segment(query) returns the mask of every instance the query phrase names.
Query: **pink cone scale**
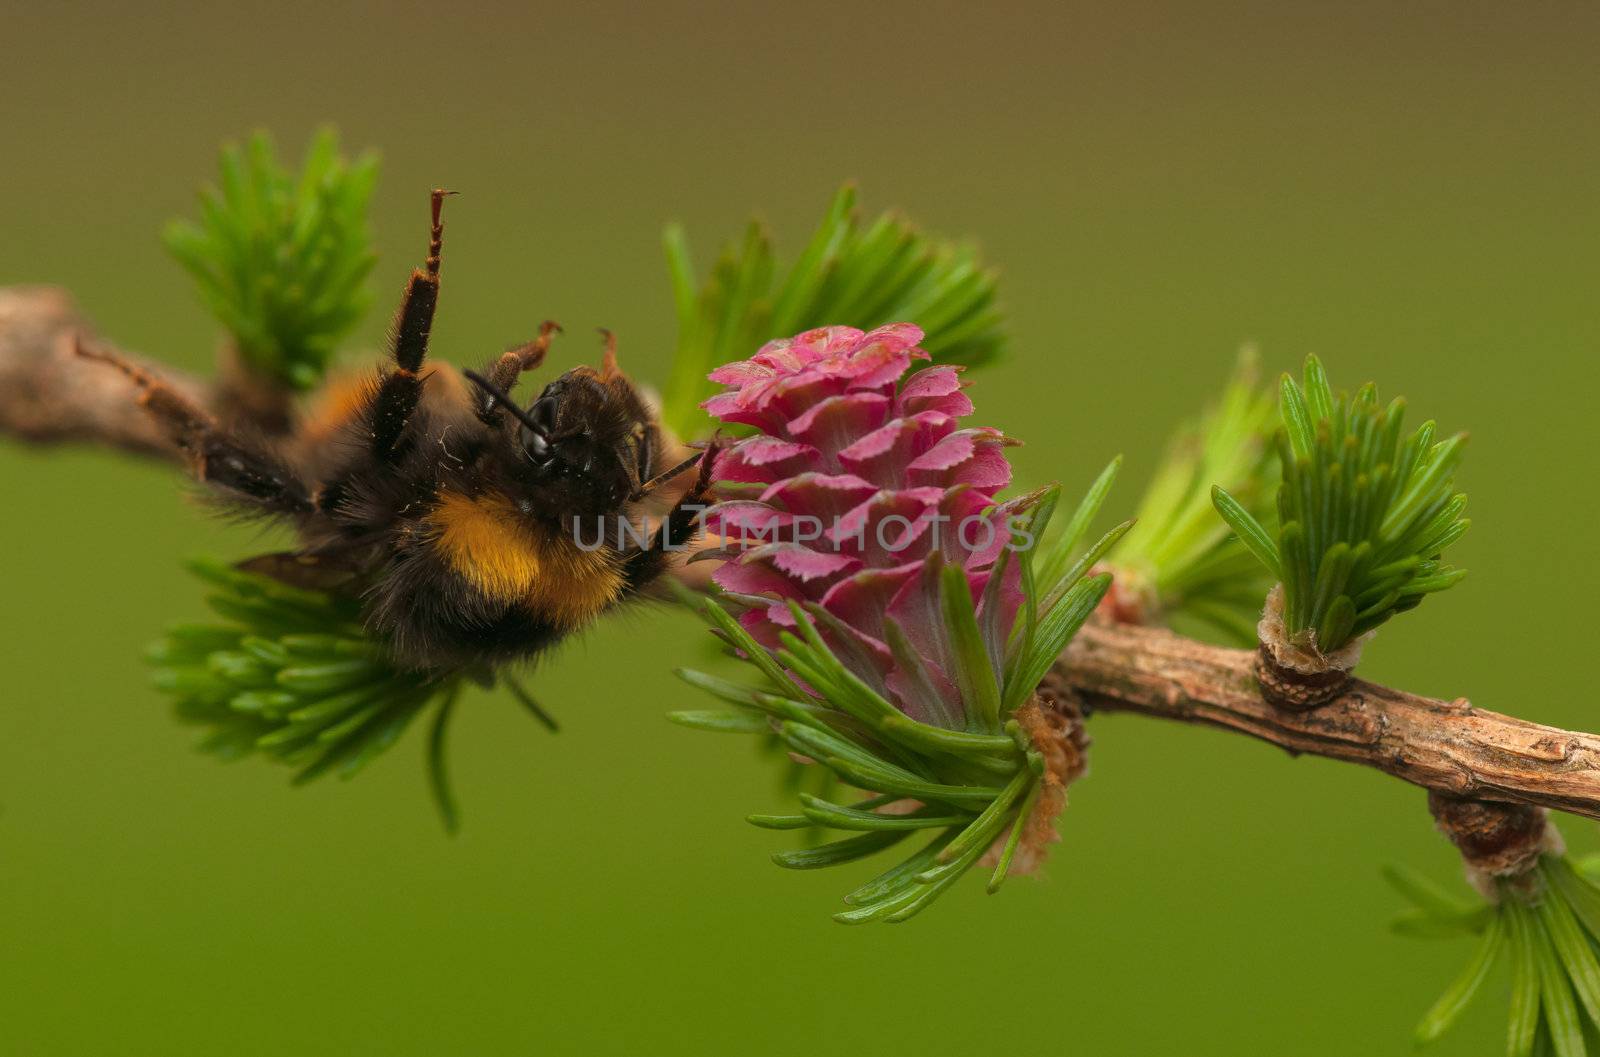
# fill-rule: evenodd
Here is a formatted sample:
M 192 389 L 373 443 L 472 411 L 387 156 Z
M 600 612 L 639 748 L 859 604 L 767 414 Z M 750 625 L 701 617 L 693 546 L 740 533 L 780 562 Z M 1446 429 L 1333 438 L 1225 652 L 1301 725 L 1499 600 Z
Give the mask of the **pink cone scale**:
M 840 326 L 817 329 L 764 345 L 751 359 L 722 366 L 710 378 L 728 388 L 701 406 L 720 421 L 757 430 L 721 451 L 714 473 L 721 501 L 706 513 L 706 531 L 722 538 L 724 561 L 713 579 L 732 599 L 746 605 L 739 621 L 756 641 L 776 650 L 782 632 L 796 630 L 795 602 L 816 616 L 822 638 L 851 673 L 913 720 L 953 730 L 992 730 L 994 717 L 974 714 L 940 593 L 949 568 L 961 570 L 994 678 L 1005 671 L 1005 648 L 1022 599 L 1019 563 L 1003 559 L 1017 505 L 997 502 L 996 494 L 1012 482 L 1005 435 L 995 429 L 962 424 L 973 409 L 956 366 L 914 366 L 927 359 L 919 327 L 898 322 L 867 332 Z
M 861 860 L 907 841 L 915 847 L 898 864 L 844 896 L 843 924 L 908 921 L 975 866 L 992 867 L 988 890 L 996 891 L 1010 872 L 1028 872 L 1042 861 L 1071 781 L 1083 772 L 1085 739 L 1076 703 L 1042 684 L 1049 669 L 1103 596 L 1111 577 L 1086 575 L 1132 523 L 1124 523 L 1078 554 L 1078 545 L 1117 473 L 1114 459 L 1050 543 L 1038 547 L 1061 493 L 1057 485 L 1001 502 L 1012 477 L 1004 433 L 965 423 L 973 409 L 957 367 L 926 364 L 920 328 L 901 322 L 866 332 L 840 325 L 765 344 L 751 359 L 728 364 L 709 376 L 726 388 L 702 406 L 743 438 L 718 450 L 712 472 L 717 498 L 704 520 L 715 541 L 701 557 L 722 562 L 712 575 L 721 592 L 698 603 L 715 633 L 763 678 L 755 687 L 686 668 L 678 675 L 735 708 L 671 713 L 679 724 L 710 731 L 770 734 L 847 803 L 799 792 L 799 815 L 748 815 L 753 825 L 776 830 L 816 827 L 844 832 L 843 838 L 771 856 L 779 867 L 809 869 Z

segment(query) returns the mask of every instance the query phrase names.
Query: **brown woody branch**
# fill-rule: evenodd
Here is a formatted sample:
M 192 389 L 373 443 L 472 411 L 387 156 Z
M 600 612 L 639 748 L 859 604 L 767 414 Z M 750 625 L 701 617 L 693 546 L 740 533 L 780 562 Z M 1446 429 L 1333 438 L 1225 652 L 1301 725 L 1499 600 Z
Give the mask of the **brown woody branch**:
M 137 392 L 127 376 L 76 356 L 75 342 L 80 337 L 106 348 L 65 290 L 47 286 L 0 287 L 0 433 L 38 444 L 89 443 L 178 461 L 179 453 L 137 401 Z M 231 352 L 224 350 L 219 359 L 217 380 L 208 382 L 170 367 L 118 349 L 117 355 L 163 379 L 188 399 L 234 422 L 246 422 L 257 432 L 270 435 L 282 432 L 289 422 L 290 394 L 251 376 L 240 367 Z
M 1049 677 L 1074 692 L 1092 709 L 1137 713 L 1244 733 L 1289 750 L 1370 766 L 1427 789 L 1454 797 L 1552 808 L 1600 819 L 1600 736 L 1543 726 L 1472 707 L 1465 700 L 1439 701 L 1354 680 L 1332 701 L 1306 712 L 1288 712 L 1263 701 L 1252 672 L 1256 652 L 1210 646 L 1160 630 L 1117 624 L 1091 624 L 1082 630 Z M 177 455 L 147 421 L 125 377 L 73 356 L 73 334 L 88 327 L 64 291 L 43 287 L 0 288 L 0 433 L 36 442 L 90 442 L 140 454 Z M 203 405 L 225 413 L 240 406 L 237 386 L 208 384 L 162 366 L 145 364 Z M 705 565 L 690 565 L 686 575 L 704 574 Z
M 64 290 L 52 287 L 0 287 L 0 433 L 41 444 L 71 442 L 93 443 L 143 455 L 177 458 L 177 451 L 136 401 L 136 391 L 126 376 L 75 356 L 74 343 L 76 334 L 92 335 L 92 329 Z M 203 406 L 212 406 L 218 396 L 207 383 L 125 352 L 129 359 L 155 373 Z
M 1463 698 L 1447 703 L 1354 679 L 1328 703 L 1303 713 L 1281 709 L 1262 700 L 1252 671 L 1257 652 L 1210 646 L 1159 629 L 1093 623 L 1083 628 L 1050 675 L 1053 681 L 1076 692 L 1091 710 L 1133 712 L 1247 734 L 1286 749 L 1372 767 L 1427 789 L 1455 797 L 1546 807 L 1600 820 L 1600 736 L 1545 726 L 1477 708 Z

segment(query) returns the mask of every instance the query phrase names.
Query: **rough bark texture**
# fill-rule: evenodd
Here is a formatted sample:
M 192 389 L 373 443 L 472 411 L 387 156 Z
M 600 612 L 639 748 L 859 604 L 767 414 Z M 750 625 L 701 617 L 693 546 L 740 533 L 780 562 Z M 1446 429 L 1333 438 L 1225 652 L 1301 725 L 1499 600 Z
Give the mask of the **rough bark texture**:
M 1097 623 L 1084 628 L 1049 678 L 1065 701 L 1072 694 L 1092 710 L 1133 712 L 1244 733 L 1288 749 L 1373 767 L 1451 798 L 1525 804 L 1600 819 L 1600 737 L 1543 726 L 1472 707 L 1465 699 L 1445 703 L 1353 679 L 1327 704 L 1298 713 L 1265 702 L 1253 674 L 1257 652 L 1213 647 L 1155 629 Z M 46 287 L 0 288 L 0 433 L 37 443 L 87 442 L 170 459 L 178 456 L 138 407 L 126 378 L 73 355 L 74 334 L 91 331 L 64 290 Z M 204 407 L 223 410 L 234 398 L 228 392 L 162 366 L 141 361 Z M 689 565 L 687 576 L 707 567 Z
M 1263 697 L 1276 706 L 1295 711 L 1305 711 L 1319 707 L 1339 695 L 1351 678 L 1349 671 L 1334 669 L 1313 673 L 1306 673 L 1278 665 L 1267 644 L 1261 644 L 1252 669 Z
M 123 374 L 74 355 L 75 334 L 93 335 L 91 325 L 81 316 L 69 295 L 57 287 L 0 287 L 0 433 L 37 443 L 81 442 L 109 446 L 135 453 L 177 459 L 179 454 L 136 400 L 135 388 Z M 214 395 L 201 381 L 131 354 L 121 354 L 158 375 L 203 406 L 210 406 Z
M 0 287 L 0 433 L 35 443 L 90 443 L 180 461 L 180 454 L 137 401 L 137 391 L 124 374 L 75 355 L 75 341 L 80 336 L 157 375 L 195 403 L 229 422 L 246 423 L 257 434 L 276 437 L 289 427 L 293 396 L 282 388 L 251 375 L 227 349 L 219 356 L 217 381 L 207 381 L 113 346 L 98 336 L 64 289 L 46 286 Z
M 1318 707 L 1338 696 L 1349 681 L 1365 644 L 1372 636 L 1371 632 L 1354 639 L 1343 647 L 1327 655 L 1317 648 L 1314 640 L 1300 645 L 1292 641 L 1283 615 L 1284 587 L 1277 583 L 1268 594 L 1262 618 L 1257 626 L 1259 649 L 1254 669 L 1260 692 L 1270 703 L 1287 709 L 1303 711 Z
M 1457 847 L 1469 869 L 1490 877 L 1517 876 L 1533 868 L 1551 840 L 1545 810 L 1524 804 L 1510 804 L 1460 798 L 1435 790 L 1429 792 L 1429 808 L 1440 831 Z
M 1131 712 L 1244 733 L 1297 753 L 1307 753 L 1372 767 L 1422 787 L 1458 798 L 1526 804 L 1600 819 L 1600 737 L 1536 724 L 1474 707 L 1464 698 L 1447 703 L 1353 679 L 1334 700 L 1305 713 L 1274 707 L 1261 697 L 1252 671 L 1257 652 L 1210 646 L 1160 630 L 1121 625 L 1085 625 L 1056 667 L 1053 677 L 1077 692 L 1090 710 Z

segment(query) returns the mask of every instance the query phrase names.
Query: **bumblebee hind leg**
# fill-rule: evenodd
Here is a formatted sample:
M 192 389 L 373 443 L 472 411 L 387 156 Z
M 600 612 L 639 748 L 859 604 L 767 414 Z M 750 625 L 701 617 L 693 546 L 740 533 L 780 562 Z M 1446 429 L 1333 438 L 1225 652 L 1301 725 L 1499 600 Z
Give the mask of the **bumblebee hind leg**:
M 430 197 L 432 222 L 429 253 L 423 268 L 413 270 L 394 325 L 392 344 L 394 367 L 384 375 L 373 398 L 370 421 L 371 451 L 381 462 L 393 464 L 403 456 L 405 430 L 420 400 L 424 378 L 420 373 L 425 361 L 439 292 L 443 226 L 441 216 L 443 199 L 452 192 L 435 188 Z
M 527 691 L 516 679 L 505 673 L 500 673 L 499 679 L 526 710 L 553 733 L 559 732 L 559 724 Z
M 124 373 L 138 389 L 138 402 L 150 413 L 187 457 L 194 478 L 215 487 L 247 510 L 260 513 L 295 515 L 311 513 L 314 509 L 307 488 L 297 477 L 268 452 L 227 433 L 213 417 L 146 370 L 105 349 L 87 346 L 79 335 L 75 349 L 79 356 L 108 364 Z

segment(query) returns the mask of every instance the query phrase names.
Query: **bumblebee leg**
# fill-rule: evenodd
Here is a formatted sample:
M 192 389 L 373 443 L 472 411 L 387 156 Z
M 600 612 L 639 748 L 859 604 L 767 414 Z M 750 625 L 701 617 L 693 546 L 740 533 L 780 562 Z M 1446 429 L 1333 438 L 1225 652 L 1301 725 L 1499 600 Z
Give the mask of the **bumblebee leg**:
M 705 510 L 713 502 L 712 477 L 720 445 L 714 438 L 699 458 L 699 472 L 664 517 L 648 546 L 643 548 L 631 547 L 622 552 L 626 589 L 635 592 L 663 573 L 670 564 L 672 554 L 680 550 L 698 534 L 698 523 Z
M 541 324 L 536 338 L 506 352 L 486 367 L 484 374 L 491 383 L 505 394 L 510 392 L 523 372 L 537 369 L 543 362 L 554 334 L 561 332 L 561 327 L 553 321 L 547 320 Z M 500 400 L 489 391 L 481 391 L 475 395 L 476 416 L 487 425 L 495 425 L 502 421 Z
M 228 435 L 210 415 L 149 372 L 111 352 L 85 345 L 79 336 L 75 349 L 79 356 L 105 363 L 123 372 L 139 390 L 138 402 L 161 424 L 173 442 L 188 455 L 191 472 L 199 480 L 220 489 L 253 508 L 271 513 L 304 514 L 314 510 L 305 485 L 266 451 Z
M 609 380 L 620 374 L 617 357 L 617 340 L 615 334 L 608 329 L 601 327 L 599 331 L 603 341 L 603 348 L 602 365 L 600 371 L 600 378 Z
M 441 216 L 443 198 L 451 192 L 436 188 L 431 195 L 432 224 L 429 254 L 424 267 L 413 271 L 394 325 L 392 342 L 394 367 L 385 374 L 374 397 L 370 422 L 372 451 L 381 461 L 392 462 L 401 454 L 404 431 L 420 399 L 424 378 L 420 373 L 426 358 L 428 342 L 438 298 L 443 226 Z
M 502 673 L 500 679 L 523 707 L 527 709 L 533 717 L 547 727 L 552 733 L 559 732 L 559 724 L 526 690 L 520 683 L 509 675 Z

